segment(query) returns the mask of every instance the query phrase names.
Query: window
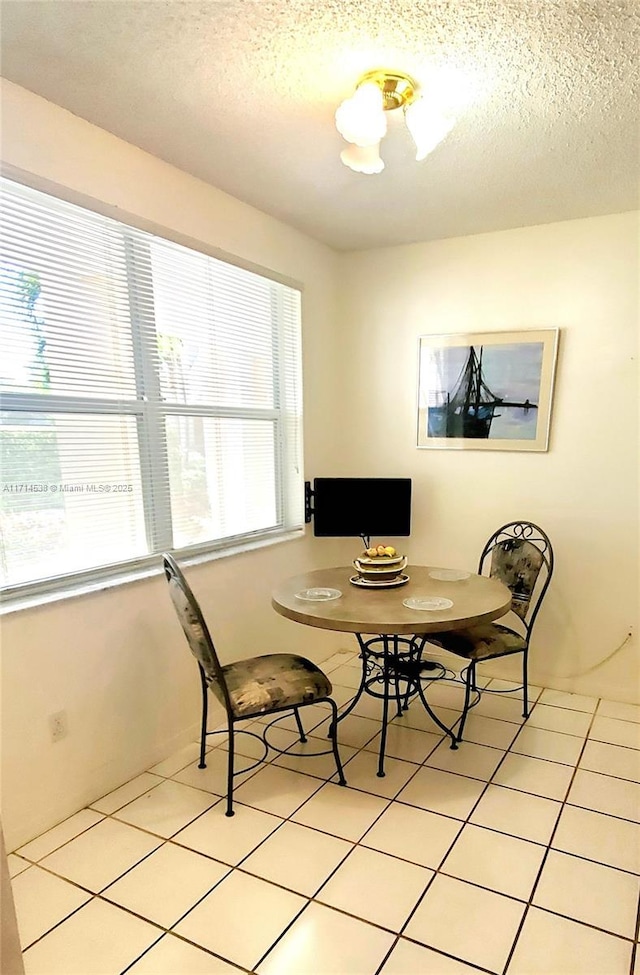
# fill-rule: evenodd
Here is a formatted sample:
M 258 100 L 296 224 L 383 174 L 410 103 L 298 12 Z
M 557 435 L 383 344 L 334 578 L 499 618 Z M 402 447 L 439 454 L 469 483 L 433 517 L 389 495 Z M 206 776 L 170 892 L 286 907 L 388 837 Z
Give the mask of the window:
M 14 183 L 2 179 L 3 230 L 0 247 L 0 580 L 7 593 L 32 591 L 129 568 L 168 548 L 194 554 L 273 536 L 302 526 L 300 294 L 298 290 Z

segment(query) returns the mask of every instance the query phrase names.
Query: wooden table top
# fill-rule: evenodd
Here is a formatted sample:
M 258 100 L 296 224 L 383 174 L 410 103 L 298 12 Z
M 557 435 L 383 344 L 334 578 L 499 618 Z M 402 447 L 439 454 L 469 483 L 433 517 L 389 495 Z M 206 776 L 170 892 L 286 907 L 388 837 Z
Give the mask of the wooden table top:
M 430 574 L 436 567 L 408 565 L 404 571 L 410 580 L 404 585 L 386 589 L 365 589 L 354 586 L 349 581 L 356 573 L 354 567 L 346 566 L 317 570 L 284 580 L 272 592 L 272 606 L 282 616 L 303 624 L 332 630 L 366 634 L 422 634 L 461 628 L 496 619 L 506 614 L 511 607 L 511 591 L 495 579 L 472 574 L 466 579 L 452 582 L 434 579 Z M 453 601 L 451 608 L 436 611 L 410 609 L 402 604 L 409 597 L 444 597 Z M 313 588 L 328 588 L 340 590 L 340 598 L 323 601 L 302 600 L 295 594 Z

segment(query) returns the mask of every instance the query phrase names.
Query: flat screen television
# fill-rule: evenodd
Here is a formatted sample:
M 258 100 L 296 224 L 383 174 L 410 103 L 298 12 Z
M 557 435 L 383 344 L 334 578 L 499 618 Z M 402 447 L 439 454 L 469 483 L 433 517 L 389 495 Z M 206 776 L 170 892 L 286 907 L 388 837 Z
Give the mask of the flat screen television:
M 314 535 L 320 537 L 369 537 L 410 536 L 411 514 L 411 491 L 412 483 L 410 478 L 315 478 L 313 484 L 313 511 Z

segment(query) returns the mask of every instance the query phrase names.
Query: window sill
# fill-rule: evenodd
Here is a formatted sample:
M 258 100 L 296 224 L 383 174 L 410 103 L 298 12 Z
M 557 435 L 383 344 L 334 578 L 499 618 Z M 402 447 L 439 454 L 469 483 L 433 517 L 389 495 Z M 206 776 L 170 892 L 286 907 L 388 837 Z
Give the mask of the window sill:
M 105 578 L 74 584 L 53 591 L 14 597 L 0 604 L 0 617 L 32 609 L 66 600 L 107 591 L 125 585 L 130 585 L 159 575 L 163 572 L 161 564 L 148 565 Z M 266 538 L 204 553 L 180 556 L 181 565 L 198 565 L 271 546 L 300 539 L 305 536 L 303 528 L 281 534 L 276 537 Z

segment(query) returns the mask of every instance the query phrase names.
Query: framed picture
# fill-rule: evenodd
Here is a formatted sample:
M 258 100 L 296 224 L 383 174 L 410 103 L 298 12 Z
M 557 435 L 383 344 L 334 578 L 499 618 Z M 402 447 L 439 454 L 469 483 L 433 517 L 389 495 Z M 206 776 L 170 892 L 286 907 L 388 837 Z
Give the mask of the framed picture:
M 548 445 L 552 398 L 559 332 L 558 328 L 537 330 L 429 335 L 420 337 L 418 392 L 418 448 L 434 448 L 547 451 Z

